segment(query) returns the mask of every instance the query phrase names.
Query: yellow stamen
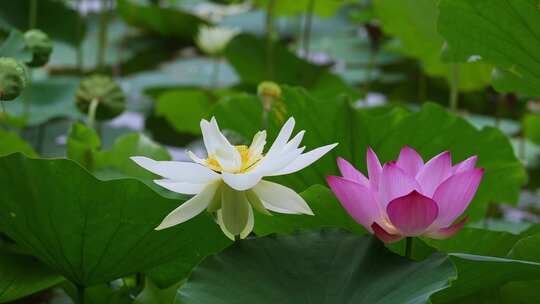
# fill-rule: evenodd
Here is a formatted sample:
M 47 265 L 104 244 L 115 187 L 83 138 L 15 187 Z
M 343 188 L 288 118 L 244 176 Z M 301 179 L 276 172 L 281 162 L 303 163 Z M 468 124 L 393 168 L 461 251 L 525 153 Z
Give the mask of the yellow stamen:
M 235 148 L 241 156 L 241 165 L 240 169 L 229 173 L 242 173 L 247 171 L 258 161 L 262 158 L 262 155 L 255 156 L 255 159 L 249 159 L 250 150 L 248 146 L 244 145 L 236 145 Z M 223 172 L 223 169 L 217 160 L 214 156 L 210 155 L 206 161 L 206 165 L 211 169 L 218 172 Z

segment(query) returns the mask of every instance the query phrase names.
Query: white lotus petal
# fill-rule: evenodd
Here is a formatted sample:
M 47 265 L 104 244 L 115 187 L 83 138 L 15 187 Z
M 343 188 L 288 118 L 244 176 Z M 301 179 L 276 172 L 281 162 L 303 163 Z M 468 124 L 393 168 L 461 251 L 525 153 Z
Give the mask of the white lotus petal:
M 183 182 L 200 183 L 206 183 L 218 177 L 219 175 L 213 171 L 199 164 L 187 162 L 167 161 L 156 161 L 146 157 L 139 156 L 131 157 L 131 158 L 135 163 L 149 171 L 171 180 Z
M 213 116 L 210 122 L 202 119 L 200 125 L 203 137 L 203 140 L 209 156 L 215 153 L 218 148 L 226 152 L 231 153 L 236 152 L 236 150 L 221 132 L 217 123 L 217 122 Z
M 255 135 L 249 148 L 248 159 L 248 164 L 252 164 L 253 163 L 261 156 L 264 149 L 264 147 L 266 143 L 266 131 L 260 131 Z
M 204 190 L 207 184 L 208 183 L 194 183 L 178 182 L 173 180 L 165 179 L 161 179 L 159 180 L 154 180 L 154 184 L 155 183 L 164 188 L 177 193 L 193 195 L 193 194 L 197 194 Z
M 252 231 L 254 227 L 254 216 L 252 207 L 249 204 L 249 210 L 248 221 L 245 228 L 240 235 L 240 238 L 246 238 Z
M 276 183 L 261 180 L 253 189 L 263 203 L 265 207 L 269 210 L 281 213 L 296 214 L 304 214 L 313 215 L 313 212 L 301 196 L 291 189 Z
M 220 183 L 221 182 L 213 182 L 215 183 L 208 184 L 204 190 L 187 201 L 167 215 L 160 225 L 154 229 L 159 230 L 165 229 L 184 222 L 194 217 L 204 211 L 212 200 Z
M 221 209 L 222 219 L 227 231 L 234 235 L 241 235 L 248 225 L 249 223 L 249 215 L 251 207 L 243 191 L 237 191 L 224 185 L 221 189 Z
M 200 164 L 204 166 L 206 166 L 206 160 L 198 157 L 198 156 L 191 151 L 187 151 L 186 153 L 190 158 L 192 160 L 196 163 Z
M 272 175 L 283 175 L 293 173 L 303 169 L 313 163 L 319 159 L 335 147 L 337 146 L 337 142 L 336 144 L 327 145 L 310 151 L 297 157 L 290 165 L 282 169 L 278 172 Z
M 249 206 L 249 210 L 248 221 L 245 228 L 244 229 L 240 234 L 240 238 L 246 238 L 252 231 L 254 227 L 254 217 L 253 210 L 251 206 Z M 217 213 L 216 220 L 222 231 L 228 238 L 234 241 L 235 241 L 235 236 L 229 231 L 227 229 L 223 221 L 223 215 L 221 210 L 218 210 Z
M 301 155 L 305 147 L 303 147 L 287 153 L 282 154 L 266 155 L 257 165 L 250 173 L 257 174 L 264 176 L 271 175 L 279 171 L 287 166 L 292 163 L 295 159 Z
M 223 181 L 232 188 L 239 191 L 242 191 L 250 189 L 256 185 L 262 179 L 262 175 L 251 173 L 242 173 L 238 174 L 223 172 L 222 175 Z
M 294 150 L 298 148 L 304 136 L 305 132 L 305 130 L 302 130 L 291 140 L 285 145 L 282 151 L 282 153 L 288 153 L 285 151 L 290 151 Z
M 223 211 L 219 210 L 217 212 L 216 220 L 222 231 L 228 238 L 234 241 L 235 241 L 235 237 L 231 232 L 227 230 L 226 226 L 224 225 L 222 212 Z
M 267 153 L 267 154 L 271 154 L 282 149 L 288 141 L 291 135 L 294 128 L 295 122 L 294 118 L 292 117 L 290 118 L 289 118 L 280 131 L 276 139 L 271 147 Z

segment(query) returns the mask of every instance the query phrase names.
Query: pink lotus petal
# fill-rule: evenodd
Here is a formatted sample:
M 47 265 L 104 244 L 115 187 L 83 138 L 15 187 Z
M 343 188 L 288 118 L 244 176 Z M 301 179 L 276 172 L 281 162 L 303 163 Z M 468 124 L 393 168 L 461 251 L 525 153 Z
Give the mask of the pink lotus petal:
M 327 179 L 328 184 L 339 200 L 342 205 L 353 218 L 371 232 L 371 224 L 381 218 L 382 214 L 379 204 L 378 204 L 374 195 L 370 189 L 365 186 L 345 178 L 334 176 L 329 176 Z
M 433 193 L 442 182 L 451 175 L 452 171 L 452 167 L 451 158 L 450 152 L 446 151 L 436 156 L 426 163 L 422 169 L 417 173 L 416 179 L 422 188 L 422 193 L 428 197 L 432 197 Z
M 358 170 L 346 160 L 338 156 L 337 160 L 337 164 L 340 171 L 343 177 L 347 179 L 351 180 L 367 187 L 369 187 L 369 180 Z
M 407 195 L 414 190 L 421 191 L 421 188 L 418 182 L 411 176 L 407 174 L 394 162 L 389 162 L 384 165 L 381 176 L 379 192 L 381 206 L 385 211 L 387 206 L 393 199 Z
M 433 197 L 439 208 L 439 215 L 434 224 L 438 227 L 445 227 L 449 225 L 458 217 L 463 213 L 470 203 L 476 192 L 483 175 L 483 169 L 475 168 L 452 176 L 445 181 L 437 188 Z
M 397 162 L 397 165 L 407 174 L 415 177 L 418 172 L 423 167 L 424 163 L 422 158 L 415 150 L 408 146 L 406 146 L 401 149 Z
M 455 174 L 463 172 L 474 168 L 476 164 L 478 157 L 476 156 L 472 156 L 461 162 L 457 164 L 453 167 L 453 174 Z
M 370 183 L 372 189 L 377 190 L 379 186 L 380 181 L 380 177 L 382 173 L 382 167 L 378 158 L 374 151 L 369 147 L 368 146 L 367 155 L 367 159 L 368 175 Z
M 387 211 L 388 217 L 390 221 L 400 232 L 404 236 L 418 236 L 424 233 L 427 228 L 433 223 L 439 213 L 437 205 L 433 200 L 415 191 L 414 191 L 405 196 L 394 199 L 388 204 Z
M 374 233 L 379 239 L 385 243 L 393 243 L 398 241 L 402 239 L 403 237 L 399 235 L 394 235 L 389 233 L 377 223 L 375 222 L 371 225 L 371 229 L 375 232 Z
M 458 232 L 464 225 L 468 220 L 468 217 L 466 217 L 460 221 L 459 222 L 448 227 L 439 229 L 435 231 L 425 234 L 425 235 L 434 239 L 445 239 L 449 238 Z

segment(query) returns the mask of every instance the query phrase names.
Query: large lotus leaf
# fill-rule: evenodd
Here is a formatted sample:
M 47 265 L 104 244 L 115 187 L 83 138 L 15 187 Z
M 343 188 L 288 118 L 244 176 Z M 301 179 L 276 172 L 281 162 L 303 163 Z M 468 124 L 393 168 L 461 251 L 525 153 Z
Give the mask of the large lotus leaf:
M 179 39 L 186 41 L 191 41 L 196 34 L 200 25 L 208 23 L 196 16 L 175 8 L 162 8 L 158 6 L 146 6 L 137 4 L 130 0 L 119 0 L 117 3 L 117 10 L 121 18 L 131 25 L 146 31 L 158 34 L 162 36 Z
M 456 60 L 467 61 L 472 55 L 495 65 L 504 71 L 503 77 L 495 82 L 495 86 L 504 91 L 515 90 L 527 94 L 540 96 L 540 61 L 537 55 L 540 51 L 540 15 L 538 9 L 538 0 L 480 0 L 476 1 L 462 0 L 442 0 L 439 5 L 440 13 L 438 24 L 438 30 L 446 40 L 449 46 L 449 53 Z
M 64 280 L 62 277 L 56 274 L 33 257 L 19 254 L 4 252 L 0 252 L 0 303 L 6 303 L 29 295 L 48 288 L 57 284 Z
M 520 235 L 512 234 L 507 232 L 493 231 L 475 228 L 464 228 L 451 238 L 444 240 L 438 240 L 426 238 L 422 240 L 432 247 L 440 251 L 451 253 L 462 253 L 498 257 L 506 257 L 511 250 L 521 237 Z
M 458 271 L 458 279 L 452 283 L 452 286 L 435 294 L 432 298 L 433 304 L 444 303 L 463 303 L 462 300 L 483 291 L 489 291 L 502 286 L 513 281 L 523 281 L 540 279 L 540 263 L 504 258 L 464 254 L 451 254 L 450 258 L 455 265 Z
M 145 156 L 157 160 L 170 160 L 171 157 L 168 151 L 162 146 L 156 143 L 149 138 L 142 134 L 136 133 L 129 133 L 118 138 L 110 149 L 98 152 L 94 155 L 95 159 L 95 170 L 113 170 L 119 173 L 134 177 L 145 178 L 151 178 L 156 176 L 137 165 L 129 158 L 132 156 Z
M 203 214 L 181 225 L 162 231 L 153 230 L 165 216 L 177 206 L 180 202 L 159 195 L 139 181 L 130 179 L 120 179 L 105 181 L 97 179 L 72 161 L 63 159 L 46 160 L 42 159 L 28 159 L 18 153 L 0 159 L 0 182 L 3 186 L 0 196 L 0 229 L 20 244 L 31 250 L 38 258 L 76 284 L 89 286 L 110 281 L 116 278 L 154 267 L 182 255 L 198 257 L 192 261 L 194 266 L 205 255 L 223 248 L 228 242 L 214 222 L 207 214 Z
M 384 31 L 395 36 L 399 39 L 400 44 L 397 50 L 407 56 L 420 60 L 425 71 L 429 74 L 435 76 L 441 76 L 451 79 L 453 74 L 452 65 L 444 62 L 441 57 L 444 43 L 444 39 L 437 31 L 437 21 L 439 13 L 436 0 L 405 0 L 401 1 L 385 0 L 377 0 L 373 1 L 376 14 L 380 21 Z M 490 65 L 483 63 L 461 63 L 458 68 L 459 80 L 459 87 L 463 90 L 472 90 L 481 88 L 490 84 L 492 68 Z
M 536 235 L 529 236 L 522 239 L 517 242 L 509 254 L 508 256 L 516 259 L 527 260 L 536 262 L 540 263 L 540 234 L 534 234 Z
M 197 135 L 201 135 L 200 126 L 200 119 L 207 117 L 212 105 L 212 97 L 203 90 L 191 89 L 186 89 L 182 90 L 171 90 L 160 95 L 157 101 L 156 110 L 156 115 L 165 117 L 170 124 L 178 131 Z
M 109 177 L 128 176 L 149 179 L 156 176 L 155 175 L 135 164 L 130 158 L 132 156 L 145 156 L 157 160 L 170 160 L 171 158 L 167 150 L 144 135 L 139 133 L 127 133 L 117 138 L 110 149 L 99 151 L 101 145 L 101 141 L 94 129 L 88 127 L 81 123 L 76 123 L 71 126 L 67 140 L 67 157 L 75 161 L 90 171 L 94 172 L 98 172 Z
M 21 152 L 29 156 L 33 157 L 37 156 L 37 154 L 29 143 L 23 140 L 16 132 L 12 131 L 7 131 L 3 129 L 0 129 L 0 156 L 5 156 L 17 152 Z
M 167 288 L 163 289 L 158 288 L 150 279 L 146 279 L 144 288 L 141 292 L 136 298 L 133 304 L 156 304 L 173 303 L 175 298 L 177 289 L 181 286 L 181 283 L 178 283 Z
M 495 128 L 487 127 L 479 130 L 463 119 L 434 104 L 425 104 L 419 112 L 411 113 L 399 108 L 385 108 L 361 110 L 353 109 L 346 98 L 318 99 L 301 89 L 283 87 L 283 99 L 271 113 L 268 126 L 269 136 L 268 143 L 272 142 L 287 117 L 294 116 L 297 123 L 295 130 L 306 130 L 303 142 L 309 150 L 325 144 L 339 142 L 338 147 L 314 164 L 297 173 L 277 178 L 278 181 L 301 191 L 314 184 L 326 184 L 325 175 L 338 174 L 334 159 L 339 156 L 349 160 L 366 174 L 365 152 L 368 146 L 372 147 L 383 162 L 396 159 L 401 147 L 408 145 L 416 149 L 426 160 L 445 150 L 451 151 L 454 163 L 473 155 L 479 155 L 479 166 L 485 168 L 485 175 L 475 198 L 469 207 L 467 214 L 474 219 L 480 219 L 485 213 L 487 203 L 492 202 L 517 203 L 520 187 L 525 181 L 525 173 L 523 167 L 516 157 L 507 137 Z M 214 112 L 222 127 L 236 131 L 246 138 L 246 142 L 263 126 L 261 108 L 259 103 L 231 99 L 225 103 L 220 103 Z
M 55 0 L 39 0 L 37 8 L 36 27 L 47 33 L 51 38 L 65 42 L 76 46 L 84 37 L 85 31 L 79 14 L 74 10 L 68 7 L 63 1 Z M 0 1 L 0 27 L 11 29 L 27 30 L 29 23 L 29 9 L 31 0 L 19 0 L 15 1 Z
M 329 72 L 327 67 L 312 64 L 297 56 L 288 49 L 284 44 L 278 42 L 274 42 L 270 56 L 267 47 L 267 42 L 262 38 L 258 38 L 252 35 L 242 34 L 233 39 L 229 44 L 225 52 L 225 55 L 228 61 L 233 67 L 243 83 L 255 87 L 260 83 L 264 81 L 271 80 L 280 83 L 292 85 L 298 85 L 315 90 L 312 93 L 322 96 L 326 96 L 330 92 L 334 92 L 347 93 L 351 95 L 357 95 L 356 91 L 345 83 L 341 78 Z
M 273 233 L 292 233 L 299 229 L 313 229 L 327 227 L 339 227 L 360 234 L 365 232 L 361 225 L 356 223 L 341 206 L 331 191 L 326 187 L 319 185 L 314 185 L 301 194 L 314 212 L 314 216 L 284 214 L 274 213 L 270 216 L 255 212 L 255 225 L 254 232 L 258 235 L 265 235 Z M 186 263 L 185 257 L 179 257 L 174 261 L 159 266 L 147 272 L 147 274 L 159 287 L 166 287 L 180 280 L 186 276 L 187 272 L 191 270 L 189 262 Z
M 531 141 L 538 145 L 540 145 L 540 115 L 536 114 L 526 114 L 523 118 L 522 126 L 523 130 L 523 132 L 526 138 Z
M 23 33 L 17 30 L 11 30 L 8 37 L 4 40 L 0 46 L 0 57 L 12 57 L 22 62 L 29 62 L 32 58 L 32 54 L 26 46 L 26 41 L 25 41 Z
M 32 126 L 41 124 L 51 119 L 65 117 L 77 119 L 82 116 L 75 106 L 75 94 L 79 85 L 79 79 L 74 77 L 57 77 L 52 79 L 38 80 L 30 84 L 16 100 L 5 103 L 6 109 L 11 116 L 27 117 L 27 123 Z M 25 102 L 30 103 L 27 109 Z
M 387 250 L 381 242 L 372 237 L 355 235 L 339 230 L 324 230 L 322 231 L 307 231 L 292 235 L 275 235 L 241 241 L 217 255 L 208 258 L 195 269 L 188 280 L 179 290 L 176 302 L 186 304 L 196 303 L 231 304 L 257 303 L 261 304 L 272 303 L 294 304 L 311 303 L 370 303 L 374 304 L 391 303 L 427 303 L 431 294 L 447 287 L 456 274 L 452 264 L 445 255 L 437 254 L 421 262 L 415 262 L 394 254 Z

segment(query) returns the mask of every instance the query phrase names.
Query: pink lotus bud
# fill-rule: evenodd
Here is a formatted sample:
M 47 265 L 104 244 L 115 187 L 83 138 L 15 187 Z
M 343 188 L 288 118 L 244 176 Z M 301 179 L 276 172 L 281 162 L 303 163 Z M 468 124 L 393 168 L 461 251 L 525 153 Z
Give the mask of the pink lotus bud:
M 373 150 L 369 148 L 367 152 L 368 178 L 342 158 L 338 158 L 337 163 L 343 177 L 333 176 L 327 177 L 327 182 L 343 206 L 354 219 L 384 242 L 396 242 L 404 237 L 425 236 L 437 239 L 449 238 L 462 228 L 468 218 L 452 224 L 464 212 L 474 197 L 483 175 L 483 169 L 475 168 L 477 157 L 473 156 L 458 164 L 452 166 L 451 156 L 449 151 L 441 153 L 425 163 L 419 154 L 413 149 L 407 146 L 402 148 L 397 161 L 391 161 L 382 166 Z

